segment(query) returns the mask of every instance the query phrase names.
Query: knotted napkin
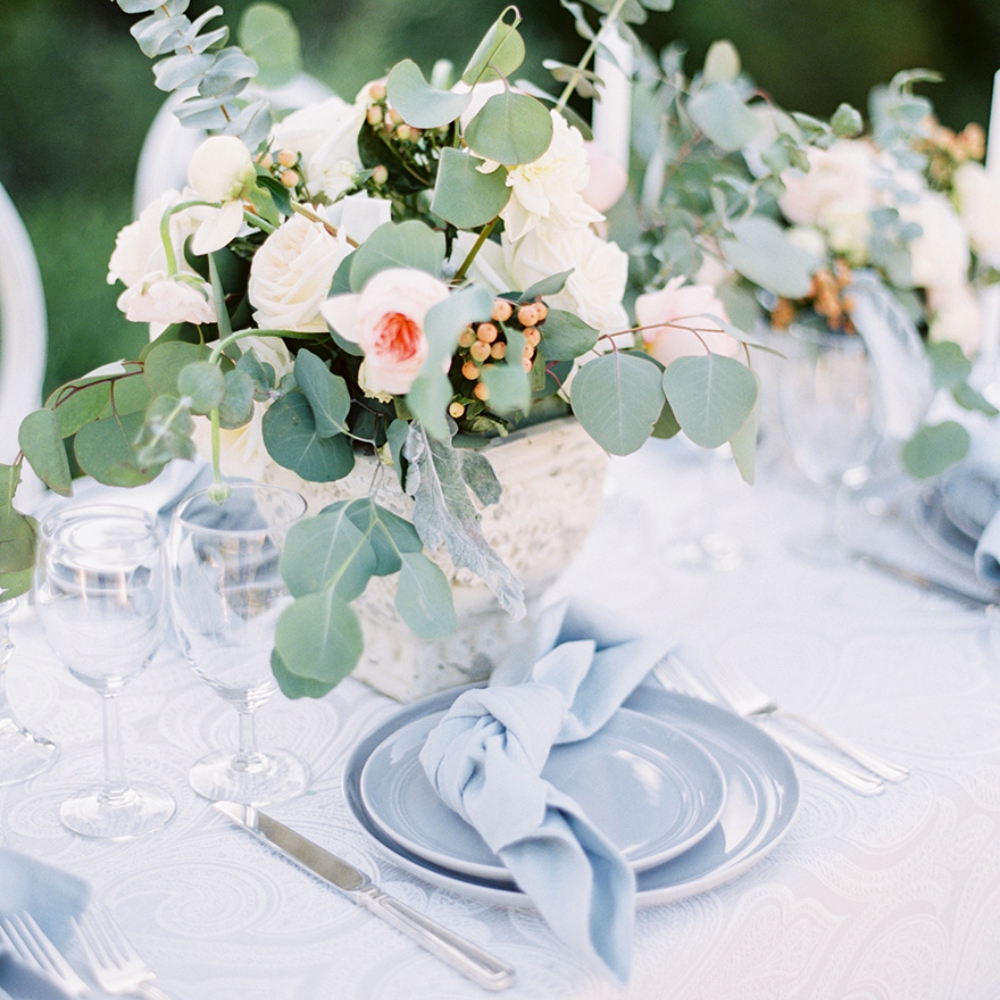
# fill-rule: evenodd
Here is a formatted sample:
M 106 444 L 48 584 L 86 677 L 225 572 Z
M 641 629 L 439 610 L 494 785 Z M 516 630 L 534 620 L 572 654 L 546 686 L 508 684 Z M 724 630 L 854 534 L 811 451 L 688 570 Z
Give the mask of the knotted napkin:
M 419 757 L 431 783 L 444 802 L 471 824 L 499 857 L 557 935 L 580 955 L 601 961 L 624 983 L 629 971 L 635 888 L 635 877 L 623 856 L 590 821 L 576 802 L 540 776 L 552 746 L 584 740 L 599 730 L 671 645 L 669 640 L 635 636 L 597 611 L 562 602 L 549 608 L 540 618 L 535 635 L 495 670 L 489 687 L 462 693 L 427 739 Z

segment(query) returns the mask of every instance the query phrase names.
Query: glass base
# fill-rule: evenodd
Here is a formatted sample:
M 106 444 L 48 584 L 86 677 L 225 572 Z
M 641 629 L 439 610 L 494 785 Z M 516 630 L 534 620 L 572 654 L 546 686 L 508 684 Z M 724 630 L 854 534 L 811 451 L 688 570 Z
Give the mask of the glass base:
M 736 539 L 721 532 L 712 531 L 686 542 L 675 542 L 667 547 L 666 558 L 673 565 L 684 568 L 723 572 L 735 571 L 743 565 L 743 554 L 741 545 Z
M 42 772 L 53 764 L 58 756 L 58 748 L 53 742 L 18 726 L 12 719 L 4 718 L 0 720 L 0 786 L 22 782 Z
M 788 549 L 794 555 L 808 562 L 823 566 L 832 567 L 846 565 L 850 560 L 840 539 L 834 535 L 813 532 L 795 535 L 788 541 Z
M 245 756 L 224 751 L 217 751 L 207 756 L 194 765 L 189 772 L 189 784 L 200 795 L 213 801 L 229 801 L 247 805 L 260 806 L 293 798 L 306 790 L 310 777 L 308 765 L 289 751 L 276 750 Z
M 63 802 L 60 808 L 60 820 L 69 830 L 87 837 L 118 840 L 132 838 L 161 828 L 169 822 L 175 813 L 175 801 L 169 793 L 154 785 L 135 783 L 124 789 L 110 791 L 104 787 L 85 789 Z

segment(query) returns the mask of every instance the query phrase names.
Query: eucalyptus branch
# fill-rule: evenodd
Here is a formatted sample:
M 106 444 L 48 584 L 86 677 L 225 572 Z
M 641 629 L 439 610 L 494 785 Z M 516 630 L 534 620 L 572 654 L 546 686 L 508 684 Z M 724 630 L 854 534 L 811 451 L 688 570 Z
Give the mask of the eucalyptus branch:
M 469 268 L 500 218 L 498 216 L 484 226 L 480 232 L 474 244 L 460 266 L 453 279 L 454 282 L 460 282 L 465 276 Z
M 595 34 L 560 96 L 556 105 L 555 110 L 561 113 L 566 107 L 569 99 L 581 80 L 603 37 L 608 28 L 614 23 L 625 4 L 627 0 L 615 0 L 614 4 L 604 19 L 601 27 Z

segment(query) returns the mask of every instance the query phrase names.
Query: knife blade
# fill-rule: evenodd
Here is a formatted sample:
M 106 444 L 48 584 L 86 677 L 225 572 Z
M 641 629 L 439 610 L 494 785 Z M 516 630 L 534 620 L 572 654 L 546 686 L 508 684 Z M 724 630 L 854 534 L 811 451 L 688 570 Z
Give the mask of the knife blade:
M 222 801 L 214 803 L 214 808 L 236 824 L 277 850 L 289 860 L 333 886 L 355 902 L 390 924 L 485 989 L 493 991 L 505 990 L 514 982 L 515 970 L 505 962 L 385 893 L 375 885 L 357 868 L 271 817 L 251 806 Z
M 855 551 L 850 554 L 861 564 L 869 566 L 895 578 L 949 598 L 974 610 L 982 610 L 994 613 L 1000 611 L 997 602 L 938 580 L 927 577 L 915 571 L 886 561 L 870 553 Z

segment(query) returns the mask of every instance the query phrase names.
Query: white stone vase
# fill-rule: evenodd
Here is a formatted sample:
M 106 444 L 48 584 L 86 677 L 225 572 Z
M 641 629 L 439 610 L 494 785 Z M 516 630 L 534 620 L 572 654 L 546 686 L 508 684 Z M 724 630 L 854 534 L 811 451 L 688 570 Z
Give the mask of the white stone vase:
M 352 676 L 401 701 L 412 701 L 434 692 L 486 678 L 509 648 L 526 636 L 542 597 L 580 549 L 599 512 L 608 456 L 571 417 L 540 424 L 489 443 L 484 449 L 504 489 L 499 504 L 481 508 L 483 534 L 524 586 L 529 615 L 516 624 L 500 607 L 485 583 L 465 569 L 456 570 L 444 548 L 432 554 L 451 582 L 459 624 L 456 634 L 444 640 L 428 641 L 415 637 L 393 608 L 396 577 L 373 578 L 364 594 L 353 603 L 363 624 L 366 649 Z M 306 483 L 274 465 L 264 475 L 266 481 L 293 486 L 306 497 L 312 514 L 333 501 L 367 495 L 377 469 L 375 456 L 359 456 L 352 474 L 334 483 Z M 413 504 L 392 474 L 385 476 L 376 501 L 396 513 L 411 519 Z

